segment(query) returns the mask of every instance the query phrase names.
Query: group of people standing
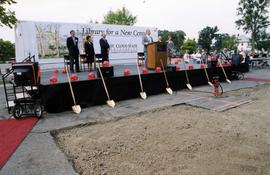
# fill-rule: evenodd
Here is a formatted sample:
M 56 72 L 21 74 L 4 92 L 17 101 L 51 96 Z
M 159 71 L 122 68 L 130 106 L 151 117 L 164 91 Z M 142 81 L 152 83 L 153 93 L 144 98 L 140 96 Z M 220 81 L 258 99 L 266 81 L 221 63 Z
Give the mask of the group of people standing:
M 71 29 L 70 33 L 70 37 L 67 38 L 67 47 L 69 52 L 70 66 L 70 71 L 74 73 L 74 64 L 76 72 L 80 72 L 79 65 L 79 54 L 80 54 L 78 46 L 78 39 L 75 35 L 75 31 Z M 87 35 L 85 39 L 84 46 L 83 44 L 86 57 L 86 61 L 91 72 L 92 69 L 92 64 L 94 63 L 95 59 L 95 53 L 92 36 L 88 35 Z M 99 41 L 101 52 L 100 50 L 102 61 L 107 61 L 109 60 L 109 56 L 110 46 L 106 38 L 106 34 L 104 31 L 101 35 L 101 39 Z M 144 46 L 144 53 L 145 63 L 147 63 L 147 46 L 148 44 L 153 42 L 153 38 L 152 38 L 150 29 L 146 29 L 145 34 L 142 39 L 142 43 Z M 171 36 L 168 37 L 167 46 L 167 50 L 169 55 L 170 55 L 174 48 L 174 44 L 171 38 Z M 160 36 L 158 41 L 162 42 L 161 41 L 161 37 Z
M 75 31 L 71 29 L 70 33 L 70 37 L 67 38 L 67 46 L 69 53 L 70 67 L 70 71 L 73 72 L 74 72 L 74 64 L 76 72 L 80 72 L 79 63 L 79 54 L 80 54 L 78 46 L 78 39 L 75 35 Z M 84 45 L 84 49 L 86 57 L 86 61 L 89 65 L 88 66 L 91 72 L 92 68 L 92 65 L 95 60 L 95 53 L 92 36 L 88 35 L 87 35 L 85 39 Z M 110 46 L 106 38 L 106 34 L 104 31 L 101 35 L 101 39 L 99 41 L 100 46 L 101 50 L 101 55 L 102 61 L 108 61 L 109 57 Z
M 150 29 L 146 29 L 145 35 L 144 35 L 142 39 L 142 43 L 144 46 L 144 53 L 145 63 L 147 63 L 148 56 L 147 55 L 147 45 L 153 42 L 153 38 L 152 38 Z M 169 34 L 167 42 L 167 52 L 169 57 L 173 56 L 172 55 L 172 53 L 174 49 L 174 44 L 172 40 L 172 38 Z M 158 36 L 158 42 L 162 42 L 162 37 L 160 36 Z

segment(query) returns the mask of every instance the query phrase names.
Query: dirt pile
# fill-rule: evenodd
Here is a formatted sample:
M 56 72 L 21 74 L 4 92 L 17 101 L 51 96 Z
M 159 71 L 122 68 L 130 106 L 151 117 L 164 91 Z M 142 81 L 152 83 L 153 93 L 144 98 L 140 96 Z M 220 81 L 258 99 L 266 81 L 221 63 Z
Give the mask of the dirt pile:
M 216 112 L 188 106 L 178 106 L 145 113 L 137 116 L 133 116 L 115 121 L 70 129 L 59 132 L 56 136 L 56 140 L 68 157 L 72 160 L 77 171 L 81 174 L 119 174 L 123 175 L 132 174 L 136 174 L 140 175 L 144 174 L 211 175 L 249 175 L 254 174 L 266 175 L 270 173 L 270 85 L 266 85 L 251 89 L 230 92 L 229 95 L 248 96 L 252 102 L 230 110 L 225 112 Z

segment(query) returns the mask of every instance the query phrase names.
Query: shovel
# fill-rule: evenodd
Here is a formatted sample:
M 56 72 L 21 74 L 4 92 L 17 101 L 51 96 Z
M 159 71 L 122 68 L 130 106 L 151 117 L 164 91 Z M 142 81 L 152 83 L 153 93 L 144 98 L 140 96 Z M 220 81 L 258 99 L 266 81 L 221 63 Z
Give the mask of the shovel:
M 184 61 L 185 71 L 186 78 L 187 82 L 186 85 L 190 91 L 191 89 L 192 91 L 192 87 L 190 83 L 189 84 L 189 79 L 186 67 L 186 63 Z
M 69 74 L 69 72 L 67 66 L 65 67 L 66 71 L 66 73 L 68 80 L 68 84 L 69 82 L 70 89 L 72 96 L 74 104 L 72 107 L 73 112 L 76 112 L 74 113 L 79 114 L 81 112 L 81 108 L 80 105 L 76 105 L 76 102 L 73 90 L 70 79 Z
M 136 63 L 137 67 L 137 68 L 139 79 L 141 90 L 140 95 L 142 99 L 146 99 L 147 97 L 146 93 L 143 91 L 143 87 L 141 77 L 138 63 Z
M 214 87 L 212 83 L 210 82 L 208 74 L 205 66 L 204 65 L 204 69 L 208 82 L 208 84 L 212 87 Z
M 94 57 L 94 69 L 96 72 L 96 59 L 97 59 L 95 55 Z
M 105 83 L 103 75 L 100 68 L 99 63 L 98 65 L 98 69 L 102 80 L 105 91 L 107 96 L 108 100 L 106 101 L 107 105 L 113 108 L 115 107 L 115 104 L 114 100 L 110 99 L 110 97 L 108 92 L 107 87 Z
M 220 63 L 220 65 L 221 67 L 227 82 L 230 84 L 231 84 L 231 82 L 228 78 L 226 73 L 223 67 L 222 63 Z
M 166 83 L 167 86 L 166 89 L 167 92 L 172 95 L 173 93 L 172 89 L 169 87 L 169 85 L 166 73 L 165 72 L 164 66 L 162 60 L 160 59 L 161 64 L 163 71 Z

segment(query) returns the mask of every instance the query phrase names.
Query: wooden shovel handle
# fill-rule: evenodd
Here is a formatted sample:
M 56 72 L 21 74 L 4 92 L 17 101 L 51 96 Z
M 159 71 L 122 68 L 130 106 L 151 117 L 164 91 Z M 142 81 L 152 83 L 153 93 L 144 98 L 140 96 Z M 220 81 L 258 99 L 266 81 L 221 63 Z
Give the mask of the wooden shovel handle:
M 228 80 L 227 75 L 223 67 L 222 63 L 220 63 L 220 65 L 227 81 L 227 78 Z
M 208 81 L 209 83 L 210 81 L 206 68 L 204 66 L 204 70 Z
M 107 89 L 106 82 L 105 84 L 104 78 L 99 65 L 98 64 L 98 69 L 102 80 L 105 91 L 107 96 L 108 100 L 110 100 L 110 97 Z
M 169 87 L 169 83 L 168 82 L 166 73 L 164 67 L 164 66 L 161 58 L 160 60 L 163 71 L 165 79 L 167 86 L 168 87 Z
M 138 73 L 139 79 L 141 90 L 143 93 L 143 86 L 141 78 L 141 76 L 139 68 L 137 61 L 136 64 Z
M 74 104 L 76 107 L 76 102 L 75 97 L 71 83 L 69 75 L 69 71 L 68 70 L 67 65 L 65 66 L 66 72 L 66 73 L 68 81 L 70 88 L 70 89 L 72 96 Z

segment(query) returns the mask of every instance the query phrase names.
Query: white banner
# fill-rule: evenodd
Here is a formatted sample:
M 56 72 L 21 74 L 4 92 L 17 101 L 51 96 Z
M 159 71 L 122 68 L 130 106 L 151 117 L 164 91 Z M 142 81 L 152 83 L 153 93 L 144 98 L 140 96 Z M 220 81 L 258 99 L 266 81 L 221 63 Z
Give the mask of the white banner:
M 100 54 L 100 48 L 99 41 L 102 32 L 106 32 L 108 42 L 110 45 L 110 52 L 109 57 L 112 64 L 123 63 L 132 63 L 137 57 L 137 52 L 143 52 L 142 38 L 147 27 L 139 27 L 119 25 L 95 24 L 85 24 L 63 23 L 43 22 L 23 21 L 19 21 L 16 26 L 15 30 L 16 46 L 16 60 L 21 61 L 29 55 L 36 55 L 37 60 L 42 63 L 59 63 L 63 61 L 63 56 L 69 53 L 66 46 L 66 39 L 70 36 L 69 32 L 74 29 L 79 40 L 79 47 L 80 53 L 84 53 L 83 44 L 86 35 L 90 35 L 93 37 L 95 52 Z M 158 30 L 155 28 L 150 28 L 154 41 L 157 41 L 158 35 Z

